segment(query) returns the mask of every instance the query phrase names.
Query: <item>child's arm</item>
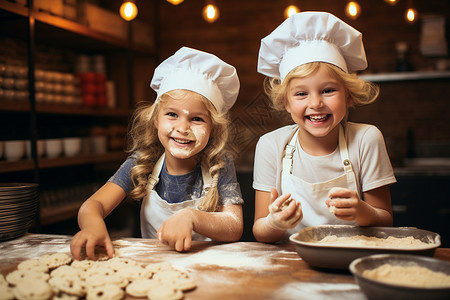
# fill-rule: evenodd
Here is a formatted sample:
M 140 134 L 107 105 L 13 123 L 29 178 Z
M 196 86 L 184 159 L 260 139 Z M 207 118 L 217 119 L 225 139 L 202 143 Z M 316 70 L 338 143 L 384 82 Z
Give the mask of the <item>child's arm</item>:
M 393 226 L 393 221 L 391 203 L 390 190 L 388 185 L 386 185 L 375 189 L 364 192 L 364 202 L 359 198 L 357 192 L 349 189 L 339 188 L 334 188 L 330 190 L 329 197 L 332 200 L 327 200 L 326 203 L 329 207 L 331 205 L 336 207 L 335 215 L 340 219 L 351 221 L 356 220 L 358 225 L 363 226 Z
M 117 185 L 113 183 L 108 182 L 83 203 L 79 210 L 78 219 L 80 230 L 73 238 L 70 246 L 72 254 L 76 260 L 80 258 L 81 247 L 86 246 L 86 253 L 89 258 L 95 259 L 95 245 L 103 245 L 106 249 L 108 255 L 112 257 L 114 253 L 112 243 L 105 224 L 104 219 L 126 196 L 125 191 Z
M 185 251 L 190 250 L 192 238 L 192 230 L 200 234 L 217 241 L 225 241 L 229 242 L 239 240 L 243 232 L 243 222 L 242 205 L 225 205 L 220 207 L 218 212 L 208 212 L 191 209 L 185 209 L 178 212 L 166 220 L 158 231 L 157 235 L 158 239 L 179 251 Z
M 295 227 L 301 220 L 303 216 L 300 203 L 297 203 L 295 200 L 288 202 L 290 198 L 290 194 L 286 194 L 278 196 L 276 189 L 272 189 L 271 193 L 257 190 L 255 192 L 255 219 L 253 227 L 253 233 L 256 239 L 261 242 L 271 243 L 276 242 L 282 239 L 287 229 Z M 286 206 L 282 209 L 285 204 Z

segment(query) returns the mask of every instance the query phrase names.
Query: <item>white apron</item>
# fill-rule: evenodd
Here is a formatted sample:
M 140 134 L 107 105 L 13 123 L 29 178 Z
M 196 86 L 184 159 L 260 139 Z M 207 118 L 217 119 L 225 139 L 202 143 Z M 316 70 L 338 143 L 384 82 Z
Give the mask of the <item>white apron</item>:
M 141 233 L 143 238 L 156 238 L 156 233 L 166 219 L 182 209 L 189 208 L 197 209 L 200 202 L 201 198 L 195 199 L 191 199 L 178 203 L 169 203 L 161 198 L 154 189 L 159 180 L 159 176 L 164 162 L 165 155 L 163 154 L 155 165 L 148 183 L 147 194 L 142 201 L 140 213 L 140 217 Z M 203 186 L 203 190 L 202 195 L 206 194 L 211 185 L 212 179 L 209 173 L 202 168 Z M 205 236 L 199 234 L 193 231 L 192 234 L 192 240 L 202 241 L 211 239 Z
M 357 191 L 356 180 L 348 155 L 347 146 L 342 125 L 339 126 L 339 147 L 344 174 L 328 181 L 317 183 L 309 183 L 297 177 L 292 174 L 293 155 L 297 143 L 298 129 L 295 133 L 286 146 L 282 166 L 282 173 L 281 184 L 282 194 L 291 193 L 292 198 L 301 203 L 303 214 L 303 220 L 294 228 L 287 230 L 287 235 L 293 234 L 305 227 L 328 224 L 336 224 L 355 225 L 356 221 L 346 221 L 338 219 L 334 214 L 330 213 L 325 201 L 328 197 L 329 190 L 334 187 L 339 187 L 351 189 Z

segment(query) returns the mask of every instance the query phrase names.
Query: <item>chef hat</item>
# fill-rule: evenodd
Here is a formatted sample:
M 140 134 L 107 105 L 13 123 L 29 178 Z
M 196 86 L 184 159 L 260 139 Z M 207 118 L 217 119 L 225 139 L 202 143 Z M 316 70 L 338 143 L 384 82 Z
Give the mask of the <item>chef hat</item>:
M 293 15 L 276 28 L 271 34 L 261 40 L 261 44 L 258 61 L 258 72 L 270 77 L 277 77 L 283 80 L 290 71 L 300 65 L 312 62 L 326 62 L 337 66 L 343 70 L 349 73 L 365 69 L 367 64 L 361 33 L 331 14 L 324 12 L 302 12 Z
M 226 112 L 232 107 L 236 100 L 239 92 L 240 85 L 236 70 L 234 67 L 226 63 L 214 55 L 187 47 L 181 47 L 175 54 L 164 61 L 155 69 L 153 78 L 150 85 L 157 93 L 157 99 L 163 94 L 172 90 L 183 89 L 189 90 L 198 93 L 202 95 L 212 102 L 218 112 Z

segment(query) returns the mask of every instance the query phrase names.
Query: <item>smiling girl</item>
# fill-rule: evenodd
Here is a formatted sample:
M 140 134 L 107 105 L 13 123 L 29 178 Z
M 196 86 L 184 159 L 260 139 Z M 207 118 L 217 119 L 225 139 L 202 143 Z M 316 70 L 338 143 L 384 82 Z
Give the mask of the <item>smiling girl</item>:
M 71 250 L 74 257 L 79 260 L 81 248 L 85 245 L 87 255 L 93 259 L 95 245 L 104 245 L 109 256 L 113 256 L 113 247 L 103 219 L 127 196 L 141 201 L 140 221 L 142 237 L 158 239 L 179 251 L 190 250 L 192 240 L 238 241 L 241 236 L 243 229 L 242 205 L 243 201 L 236 177 L 233 160 L 225 150 L 228 137 L 228 111 L 236 100 L 239 89 L 239 81 L 235 68 L 213 55 L 189 48 L 183 47 L 156 68 L 151 86 L 157 93 L 155 105 L 145 104 L 137 108 L 130 126 L 130 155 L 111 179 L 85 202 L 79 210 L 78 221 L 81 230 L 72 239 Z
M 348 107 L 372 103 L 378 95 L 378 87 L 359 78 L 353 73 L 368 67 L 360 33 L 331 14 L 323 12 L 303 12 L 291 16 L 268 36 L 262 40 L 259 54 L 258 71 L 268 77 L 265 88 L 276 109 L 288 111 L 295 124 L 280 128 L 261 137 L 256 148 L 254 168 L 255 210 L 255 219 L 253 230 L 256 240 L 264 242 L 276 242 L 308 226 L 328 224 L 342 224 L 366 226 L 393 226 L 389 185 L 396 182 L 381 132 L 375 126 L 347 122 Z

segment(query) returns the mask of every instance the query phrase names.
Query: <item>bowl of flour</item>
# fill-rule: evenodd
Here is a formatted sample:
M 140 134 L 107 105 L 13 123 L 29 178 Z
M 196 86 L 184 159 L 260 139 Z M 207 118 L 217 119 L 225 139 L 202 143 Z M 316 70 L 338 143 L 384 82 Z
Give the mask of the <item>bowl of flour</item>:
M 432 300 L 443 299 L 448 299 L 450 292 L 450 262 L 428 257 L 416 255 L 394 254 L 377 254 L 356 259 L 350 264 L 349 269 L 364 294 L 371 299 L 375 300 L 396 299 Z
M 365 227 L 345 225 L 322 225 L 307 227 L 290 236 L 290 240 L 294 245 L 299 256 L 311 266 L 320 268 L 341 269 L 347 269 L 353 260 L 360 257 L 376 254 L 403 254 L 433 256 L 435 251 L 441 244 L 440 235 L 433 232 L 412 227 Z

